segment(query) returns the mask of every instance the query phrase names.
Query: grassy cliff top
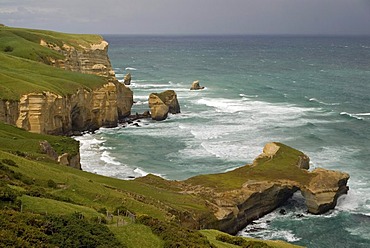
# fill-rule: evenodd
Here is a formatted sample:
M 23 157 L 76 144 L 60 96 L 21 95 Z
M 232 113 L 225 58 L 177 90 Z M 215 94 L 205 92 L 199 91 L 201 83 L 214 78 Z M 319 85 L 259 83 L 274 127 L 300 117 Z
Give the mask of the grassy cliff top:
M 90 48 L 90 44 L 98 44 L 102 42 L 102 37 L 98 35 L 83 35 L 67 34 L 49 31 L 14 28 L 4 26 L 0 26 L 0 99 L 13 100 L 19 100 L 20 96 L 27 93 L 48 91 L 62 95 L 70 94 L 75 92 L 77 88 L 83 87 L 88 89 L 92 89 L 105 83 L 105 79 L 94 75 L 88 75 L 75 72 L 72 72 L 46 65 L 49 58 L 58 59 L 63 59 L 64 57 L 61 53 L 40 45 L 41 40 L 61 47 L 64 43 L 77 49 L 82 49 L 82 46 Z
M 280 143 L 276 143 L 280 148 L 276 154 L 272 157 L 261 157 L 256 159 L 253 165 L 247 165 L 228 172 L 217 174 L 201 175 L 193 177 L 185 181 L 187 183 L 209 187 L 213 188 L 220 191 L 239 189 L 248 181 L 266 181 L 287 180 L 297 182 L 298 185 L 302 185 L 306 184 L 311 180 L 312 176 L 308 171 L 300 169 L 296 166 L 299 160 L 299 157 L 304 155 L 303 153 L 295 149 Z

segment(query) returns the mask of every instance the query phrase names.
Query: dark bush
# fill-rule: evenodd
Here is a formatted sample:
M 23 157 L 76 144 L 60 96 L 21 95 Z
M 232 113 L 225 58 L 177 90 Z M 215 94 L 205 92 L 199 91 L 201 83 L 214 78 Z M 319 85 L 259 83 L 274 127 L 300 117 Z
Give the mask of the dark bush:
M 216 236 L 216 240 L 227 243 L 239 246 L 243 248 L 268 248 L 272 247 L 263 242 L 259 241 L 248 240 L 244 238 L 240 237 L 236 237 L 228 235 L 222 234 Z
M 19 166 L 12 160 L 10 159 L 2 159 L 2 162 L 7 165 L 17 167 Z
M 46 193 L 45 189 L 41 187 L 38 187 L 34 186 L 36 187 L 32 187 L 26 192 L 26 196 L 27 195 L 35 197 L 43 197 L 47 194 Z
M 15 202 L 16 199 L 19 195 L 18 191 L 15 190 L 8 187 L 9 186 L 5 186 L 0 188 L 0 201 Z
M 54 180 L 50 179 L 47 181 L 47 186 L 50 188 L 57 188 L 57 184 Z
M 180 226 L 176 224 L 167 222 L 161 221 L 152 217 L 144 215 L 146 216 L 141 216 L 137 218 L 137 222 L 145 225 L 151 228 L 152 232 L 161 238 L 164 242 L 164 248 L 184 248 L 191 247 L 204 248 L 209 247 L 213 248 L 214 247 L 202 234 L 195 230 L 191 230 Z
M 104 207 L 99 209 L 96 211 L 99 213 L 105 214 L 103 215 L 107 214 L 107 209 Z
M 58 247 L 62 248 L 67 247 L 111 247 L 115 248 L 122 247 L 127 247 L 117 240 L 112 232 L 104 225 L 92 223 L 84 219 L 79 218 L 78 214 L 67 216 L 50 215 L 44 216 L 36 214 L 24 213 L 8 210 L 0 210 L 0 247 Z
M 10 46 L 6 46 L 3 51 L 6 52 L 11 52 L 15 49 L 14 48 Z
M 13 153 L 16 155 L 22 157 L 27 157 L 27 154 L 25 152 L 19 151 L 18 150 Z

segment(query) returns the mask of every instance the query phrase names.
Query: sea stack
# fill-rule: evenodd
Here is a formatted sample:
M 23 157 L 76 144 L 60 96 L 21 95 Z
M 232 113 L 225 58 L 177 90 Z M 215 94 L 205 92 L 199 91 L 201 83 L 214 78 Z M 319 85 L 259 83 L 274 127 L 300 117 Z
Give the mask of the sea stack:
M 130 85 L 131 81 L 132 78 L 130 73 L 127 73 L 124 77 L 124 84 L 126 85 Z
M 164 120 L 167 118 L 168 113 L 175 114 L 180 113 L 180 107 L 177 99 L 177 95 L 175 91 L 171 90 L 168 90 L 161 93 L 151 93 L 148 100 L 152 119 L 155 120 L 159 121 Z
M 191 86 L 190 90 L 200 90 L 205 88 L 206 87 L 200 86 L 199 81 L 200 80 L 197 80 L 193 82 Z

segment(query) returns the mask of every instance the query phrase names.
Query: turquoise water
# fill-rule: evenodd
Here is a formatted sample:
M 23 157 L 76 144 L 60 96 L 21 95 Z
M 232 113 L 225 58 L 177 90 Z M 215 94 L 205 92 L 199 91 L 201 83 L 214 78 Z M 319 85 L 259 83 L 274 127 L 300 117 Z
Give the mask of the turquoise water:
M 133 113 L 148 110 L 147 100 L 150 93 L 172 89 L 177 92 L 182 114 L 172 115 L 162 122 L 143 120 L 139 123 L 140 127 L 130 125 L 109 129 L 101 129 L 95 134 L 90 134 L 80 137 L 83 169 L 112 177 L 127 178 L 153 173 L 169 179 L 184 179 L 198 174 L 223 172 L 251 162 L 262 150 L 265 143 L 272 141 L 279 141 L 305 152 L 311 159 L 311 168 L 320 167 L 345 171 L 351 175 L 349 194 L 341 199 L 335 210 L 323 216 L 315 216 L 307 214 L 301 197 L 297 194 L 288 205 L 281 207 L 287 210 L 287 215 L 280 215 L 278 210 L 264 217 L 239 234 L 268 239 L 280 239 L 311 247 L 370 247 L 370 241 L 370 37 L 321 37 L 217 36 L 203 37 L 103 36 L 110 44 L 109 53 L 117 78 L 122 80 L 125 73 L 130 72 L 134 78 L 130 87 L 134 92 Z M 189 91 L 190 85 L 196 79 L 207 89 L 200 91 Z

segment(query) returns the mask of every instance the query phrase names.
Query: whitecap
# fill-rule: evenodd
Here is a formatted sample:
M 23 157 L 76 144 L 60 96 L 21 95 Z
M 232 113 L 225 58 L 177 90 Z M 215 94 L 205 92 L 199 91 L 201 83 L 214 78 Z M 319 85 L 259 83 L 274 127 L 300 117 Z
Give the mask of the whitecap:
M 329 103 L 321 101 L 315 98 L 310 98 L 309 101 L 312 102 L 316 102 L 323 105 L 330 106 L 336 106 L 341 104 L 339 103 Z
M 352 114 L 347 112 L 341 112 L 340 115 L 344 116 L 348 116 L 348 117 L 357 119 L 358 120 L 362 120 L 365 118 L 360 117 L 356 114 Z
M 257 98 L 260 96 L 258 95 L 253 95 L 239 94 L 240 97 L 253 98 Z
M 370 116 L 370 113 L 356 113 L 358 114 L 354 114 L 357 116 Z
M 135 168 L 137 169 L 134 169 L 134 173 L 135 172 L 139 174 L 143 177 L 149 174 L 149 173 L 146 172 L 139 168 Z
M 138 69 L 131 67 L 126 67 L 125 70 L 129 70 L 136 71 Z
M 102 151 L 104 152 L 102 153 L 100 159 L 106 163 L 109 164 L 117 165 L 121 165 L 121 163 L 116 161 L 116 159 L 115 158 L 111 156 L 110 152 L 106 151 Z

